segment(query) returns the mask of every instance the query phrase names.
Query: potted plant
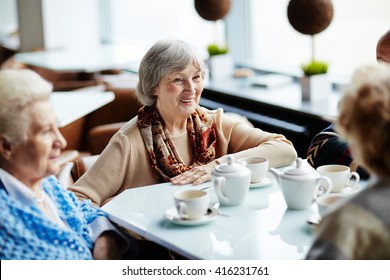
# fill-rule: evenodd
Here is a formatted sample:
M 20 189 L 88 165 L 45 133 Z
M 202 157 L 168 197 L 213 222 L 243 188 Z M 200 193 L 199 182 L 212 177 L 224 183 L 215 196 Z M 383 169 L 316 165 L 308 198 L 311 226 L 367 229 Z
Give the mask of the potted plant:
M 319 61 L 315 60 L 315 52 L 314 35 L 320 33 L 328 27 L 333 18 L 333 5 L 331 0 L 290 0 L 287 11 L 288 19 L 293 28 L 299 32 L 306 35 L 311 35 L 312 47 L 311 45 L 312 58 L 310 63 L 301 65 L 304 75 L 300 80 L 302 89 L 302 99 L 305 101 L 314 101 L 324 99 L 326 99 L 331 89 L 331 85 L 326 74 L 328 70 L 328 64 L 323 61 Z
M 313 61 L 308 64 L 302 65 L 302 69 L 304 73 L 304 76 L 300 78 L 300 82 L 302 91 L 302 100 L 307 101 L 314 101 L 323 100 L 327 98 L 331 90 L 331 83 L 328 78 L 327 73 L 328 64 L 325 62 Z
M 216 44 L 210 44 L 207 49 L 210 57 L 217 55 L 227 54 L 228 53 L 228 49 L 227 46 L 220 46 Z
M 301 67 L 303 71 L 305 76 L 311 76 L 315 75 L 326 74 L 328 70 L 328 63 L 324 61 L 318 61 L 312 60 L 310 63 L 306 64 L 302 64 Z
M 306 64 L 302 64 L 301 68 L 304 74 L 300 79 L 300 81 L 302 92 L 302 100 L 307 101 L 316 101 L 326 99 L 328 96 L 328 94 L 331 90 L 331 84 L 329 80 L 327 75 L 328 69 L 328 63 L 324 61 L 320 61 L 315 59 L 314 40 L 314 35 L 312 35 L 312 58 L 310 62 Z
M 208 46 L 207 50 L 209 54 L 209 57 L 207 61 L 209 69 L 210 77 L 212 79 L 224 78 L 233 73 L 234 69 L 234 65 L 232 57 L 228 53 L 228 47 L 214 43 Z M 215 30 L 217 30 L 217 25 L 218 21 L 222 20 L 228 13 L 232 5 L 231 0 L 195 0 L 195 8 L 197 12 L 203 19 L 214 22 Z M 217 37 L 215 42 L 218 42 Z
M 234 68 L 234 64 L 232 56 L 228 53 L 228 49 L 226 46 L 222 46 L 215 44 L 210 44 L 207 49 L 208 51 L 209 57 L 207 61 L 210 77 L 213 80 L 229 77 L 233 74 Z

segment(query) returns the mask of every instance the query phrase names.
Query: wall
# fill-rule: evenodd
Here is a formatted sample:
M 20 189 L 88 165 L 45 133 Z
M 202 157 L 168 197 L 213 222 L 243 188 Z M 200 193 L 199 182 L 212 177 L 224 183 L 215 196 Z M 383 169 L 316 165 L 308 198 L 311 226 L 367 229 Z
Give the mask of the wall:
M 0 40 L 10 31 L 12 31 L 12 29 L 16 28 L 17 24 L 16 1 L 14 0 L 1 0 L 0 3 Z
M 20 50 L 23 52 L 38 49 L 72 48 L 77 47 L 86 47 L 96 45 L 100 43 L 99 6 L 99 1 L 93 0 L 85 0 L 81 1 L 75 0 L 31 0 L 27 1 L 23 0 L 18 0 L 17 4 L 19 18 L 20 36 Z

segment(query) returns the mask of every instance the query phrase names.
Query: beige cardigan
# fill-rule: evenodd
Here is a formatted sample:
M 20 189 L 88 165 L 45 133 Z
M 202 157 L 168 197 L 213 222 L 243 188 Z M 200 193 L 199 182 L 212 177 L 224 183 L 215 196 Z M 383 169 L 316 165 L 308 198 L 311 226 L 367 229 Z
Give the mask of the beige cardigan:
M 127 123 L 114 135 L 105 149 L 101 154 L 96 162 L 73 186 L 69 187 L 80 199 L 90 199 L 98 205 L 102 205 L 109 199 L 126 189 L 160 183 L 153 175 L 149 160 L 149 155 L 145 147 L 139 130 L 137 126 L 137 116 Z M 256 128 L 250 127 L 241 121 L 232 118 L 224 114 L 222 109 L 214 110 L 203 109 L 214 119 L 216 126 L 217 139 L 216 152 L 216 158 L 220 162 L 225 162 L 227 154 L 233 154 L 236 160 L 243 157 L 250 156 L 263 156 L 269 159 L 270 166 L 277 167 L 291 164 L 296 158 L 297 154 L 291 142 L 286 139 L 283 135 L 269 133 Z M 182 156 L 183 160 L 190 157 L 182 153 L 188 153 L 188 149 L 187 142 L 179 139 L 174 139 L 178 151 Z

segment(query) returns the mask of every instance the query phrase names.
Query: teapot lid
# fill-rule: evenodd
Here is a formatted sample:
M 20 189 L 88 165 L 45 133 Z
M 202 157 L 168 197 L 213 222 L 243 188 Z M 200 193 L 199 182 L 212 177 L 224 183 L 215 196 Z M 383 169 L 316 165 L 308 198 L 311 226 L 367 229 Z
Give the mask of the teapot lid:
M 298 157 L 296 160 L 296 168 L 285 171 L 285 174 L 288 175 L 307 175 L 311 173 L 313 173 L 314 169 L 301 158 Z
M 223 163 L 220 165 L 215 167 L 215 169 L 219 172 L 227 173 L 240 171 L 241 170 L 245 169 L 245 166 L 241 164 L 235 162 L 233 156 L 228 156 L 227 159 L 227 163 Z

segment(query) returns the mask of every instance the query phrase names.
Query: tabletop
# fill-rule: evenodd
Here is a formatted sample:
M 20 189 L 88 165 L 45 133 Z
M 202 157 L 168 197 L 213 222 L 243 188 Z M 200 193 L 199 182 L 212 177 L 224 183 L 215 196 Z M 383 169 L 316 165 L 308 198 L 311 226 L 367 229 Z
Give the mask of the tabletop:
M 300 211 L 287 209 L 283 196 L 275 180 L 270 185 L 259 188 L 251 188 L 243 205 L 232 207 L 220 207 L 221 212 L 230 216 L 219 216 L 214 220 L 206 224 L 192 226 L 176 225 L 165 219 L 163 213 L 174 206 L 173 193 L 181 189 L 198 189 L 213 185 L 210 181 L 196 187 L 191 185 L 181 186 L 175 186 L 169 183 L 160 184 L 125 190 L 101 208 L 110 216 L 113 221 L 148 239 L 179 253 L 188 258 L 193 259 L 259 259 L 274 260 L 303 259 L 311 244 L 312 238 L 311 228 L 306 221 L 309 216 L 315 213 L 316 209 L 312 208 Z M 218 202 L 213 189 L 208 188 L 212 202 Z
M 143 53 L 141 50 L 133 49 L 128 49 L 123 47 L 108 45 L 104 45 L 91 48 L 67 49 L 61 49 L 22 53 L 15 54 L 16 61 L 54 71 L 59 72 L 84 72 L 91 73 L 105 70 L 121 68 L 139 61 L 142 57 Z
M 52 102 L 55 112 L 57 116 L 57 123 L 58 127 L 63 127 L 76 120 L 84 116 L 109 103 L 115 99 L 115 96 L 113 92 L 102 92 L 70 91 L 68 92 L 53 92 L 50 96 L 50 101 Z

